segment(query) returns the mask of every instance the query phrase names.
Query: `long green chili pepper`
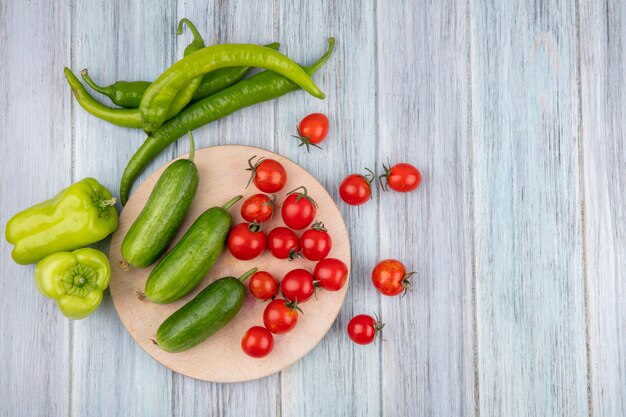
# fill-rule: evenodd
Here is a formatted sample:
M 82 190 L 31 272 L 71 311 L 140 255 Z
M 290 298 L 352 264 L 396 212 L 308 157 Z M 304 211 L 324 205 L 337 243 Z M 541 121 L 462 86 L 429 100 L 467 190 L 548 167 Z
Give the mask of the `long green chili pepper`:
M 142 97 L 145 91 L 149 86 L 152 83 L 148 81 L 119 81 L 107 86 L 101 86 L 95 83 L 90 77 L 86 68 L 81 71 L 81 76 L 85 82 L 94 90 L 109 97 L 114 104 L 126 108 L 138 108 Z
M 251 105 L 273 99 L 299 89 L 298 85 L 285 77 L 270 71 L 264 71 L 193 104 L 188 106 L 176 117 L 167 122 L 149 136 L 131 158 L 126 167 L 122 176 L 120 187 L 121 203 L 125 204 L 129 196 L 130 190 L 136 178 L 155 157 L 169 145 L 188 132 Z M 312 65 L 302 68 L 310 77 L 322 66 L 326 63 L 333 51 L 335 42 L 334 38 L 329 38 L 327 52 Z
M 85 82 L 94 90 L 110 98 L 114 104 L 125 108 L 134 109 L 138 108 L 142 97 L 146 89 L 150 86 L 151 82 L 147 81 L 119 81 L 107 86 L 101 86 L 95 83 L 89 75 L 87 69 L 81 70 L 81 76 Z M 192 97 L 192 101 L 198 101 L 223 89 L 241 80 L 250 71 L 251 67 L 230 67 L 217 70 L 204 75 L 200 84 Z M 280 45 L 278 42 L 264 45 L 265 46 L 277 50 Z
M 200 85 L 194 94 L 192 101 L 197 101 L 209 96 L 239 81 L 250 71 L 251 67 L 247 66 L 242 67 L 229 67 L 216 70 L 204 75 Z M 274 42 L 263 46 L 276 50 L 280 47 L 280 43 Z
M 72 72 L 69 68 L 65 67 L 64 72 L 66 78 L 72 90 L 74 96 L 80 105 L 89 113 L 99 118 L 119 126 L 134 128 L 141 128 L 143 124 L 141 119 L 141 115 L 138 109 L 111 108 L 102 104 L 92 97 L 81 82 Z
M 177 115 L 190 101 L 202 81 L 202 76 L 191 79 L 188 84 L 181 88 L 173 99 L 167 111 L 165 119 L 167 120 Z M 203 39 L 196 27 L 189 19 L 184 18 L 179 21 L 176 34 L 181 35 L 183 26 L 185 23 L 193 35 L 193 39 L 191 43 L 187 45 L 182 56 L 186 57 L 206 47 Z
M 152 82 L 145 81 L 118 81 L 108 86 L 101 86 L 95 83 L 90 77 L 86 68 L 81 71 L 81 76 L 85 82 L 94 90 L 109 97 L 114 104 L 126 108 L 138 108 L 143 95 Z M 188 102 L 194 95 L 202 80 L 199 81 L 193 80 L 190 84 L 180 91 L 176 97 L 168 114 L 168 119 L 176 115 Z M 178 24 L 177 35 L 182 34 L 182 25 L 186 23 L 193 35 L 193 41 L 188 44 L 184 51 L 184 57 L 194 52 L 205 47 L 204 40 L 193 23 L 184 17 Z
M 140 105 L 141 116 L 144 123 L 144 130 L 150 133 L 157 129 L 166 119 L 168 110 L 174 98 L 192 79 L 217 69 L 235 66 L 252 66 L 268 69 L 289 79 L 317 98 L 325 98 L 324 94 L 315 84 L 307 73 L 297 64 L 281 53 L 265 47 L 247 44 L 221 44 L 207 47 L 178 61 L 158 77 L 145 92 Z

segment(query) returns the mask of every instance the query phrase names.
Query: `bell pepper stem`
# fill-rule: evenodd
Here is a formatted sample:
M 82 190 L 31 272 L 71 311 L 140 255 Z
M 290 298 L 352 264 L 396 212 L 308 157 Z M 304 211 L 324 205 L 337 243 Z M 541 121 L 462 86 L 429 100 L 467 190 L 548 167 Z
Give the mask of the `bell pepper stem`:
M 103 208 L 115 205 L 117 200 L 116 198 L 112 198 L 110 199 L 104 200 L 100 203 Z
M 228 210 L 229 209 L 243 197 L 240 195 L 237 196 L 228 201 L 222 206 L 224 210 Z

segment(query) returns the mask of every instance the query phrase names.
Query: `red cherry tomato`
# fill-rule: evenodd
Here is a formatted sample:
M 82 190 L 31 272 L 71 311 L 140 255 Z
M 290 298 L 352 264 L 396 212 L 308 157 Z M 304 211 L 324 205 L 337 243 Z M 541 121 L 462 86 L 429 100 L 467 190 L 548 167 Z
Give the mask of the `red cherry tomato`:
M 285 169 L 278 161 L 271 159 L 259 158 L 253 165 L 252 160 L 257 156 L 254 156 L 248 160 L 249 168 L 246 169 L 251 172 L 251 176 L 248 185 L 253 182 L 258 189 L 266 193 L 276 193 L 283 188 L 287 180 L 287 174 Z
M 341 199 L 346 203 L 350 205 L 361 205 L 371 199 L 372 192 L 371 191 L 371 183 L 374 177 L 374 173 L 370 170 L 366 168 L 370 174 L 366 175 L 356 174 L 352 174 L 346 177 L 340 184 L 339 191 Z
M 384 326 L 384 324 L 368 315 L 362 314 L 352 318 L 349 323 L 347 329 L 349 337 L 356 343 L 359 344 L 364 345 L 372 343 L 381 330 Z
M 241 342 L 242 351 L 248 355 L 255 358 L 262 358 L 268 355 L 273 350 L 274 344 L 274 339 L 272 333 L 264 327 L 258 326 L 252 326 L 244 335 Z
M 378 291 L 384 295 L 393 296 L 398 295 L 412 289 L 412 284 L 409 277 L 414 274 L 413 272 L 407 273 L 405 266 L 400 261 L 392 259 L 386 259 L 379 262 L 375 267 L 372 273 L 372 280 L 373 284 Z
M 293 302 L 302 303 L 308 301 L 314 293 L 315 288 L 312 274 L 304 269 L 294 269 L 286 274 L 281 281 L 281 291 L 285 299 Z
M 298 313 L 295 306 L 283 299 L 278 299 L 270 302 L 264 310 L 263 319 L 265 327 L 271 332 L 275 334 L 280 334 L 287 333 L 295 327 L 298 321 Z
M 286 258 L 294 259 L 300 251 L 298 236 L 290 229 L 286 227 L 277 227 L 270 231 L 267 238 L 268 242 L 268 247 L 273 256 L 280 259 L 288 259 Z
M 344 286 L 348 276 L 348 269 L 344 262 L 335 258 L 327 258 L 318 262 L 315 267 L 313 275 L 317 286 L 329 291 L 338 291 Z
M 326 138 L 329 128 L 329 123 L 328 119 L 324 114 L 318 113 L 312 113 L 302 119 L 298 126 L 298 136 L 293 136 L 300 139 L 301 143 L 298 146 L 306 146 L 308 152 L 310 149 L 310 145 L 317 147 L 321 149 L 318 145 L 321 142 Z
M 332 247 L 332 240 L 327 230 L 322 223 L 317 222 L 312 225 L 311 229 L 305 231 L 300 238 L 300 242 L 301 254 L 307 259 L 315 261 L 318 261 L 326 258 Z
M 261 254 L 266 249 L 266 237 L 263 231 L 251 231 L 249 223 L 240 223 L 232 228 L 229 234 L 227 244 L 232 255 L 236 258 L 242 260 L 250 260 Z
M 385 173 L 379 177 L 384 190 L 391 189 L 398 192 L 408 192 L 416 189 L 420 185 L 422 177 L 420 171 L 412 165 L 407 163 L 399 163 L 390 167 L 383 165 Z M 382 179 L 385 178 L 387 183 L 386 185 L 383 184 Z
M 247 198 L 243 203 L 241 207 L 241 216 L 246 222 L 259 224 L 267 221 L 271 218 L 273 214 L 274 202 L 275 198 L 271 199 L 266 194 L 262 194 L 255 194 Z
M 273 298 L 277 294 L 278 290 L 278 283 L 274 277 L 269 272 L 263 271 L 258 271 L 251 276 L 249 283 L 249 288 L 253 296 L 258 299 L 263 300 L 267 300 Z
M 298 188 L 290 192 L 283 202 L 282 209 L 282 217 L 285 224 L 292 229 L 299 230 L 303 229 L 310 225 L 316 214 L 317 204 L 309 195 L 308 197 L 306 187 L 298 187 Z M 303 192 L 296 192 L 299 188 L 303 188 Z

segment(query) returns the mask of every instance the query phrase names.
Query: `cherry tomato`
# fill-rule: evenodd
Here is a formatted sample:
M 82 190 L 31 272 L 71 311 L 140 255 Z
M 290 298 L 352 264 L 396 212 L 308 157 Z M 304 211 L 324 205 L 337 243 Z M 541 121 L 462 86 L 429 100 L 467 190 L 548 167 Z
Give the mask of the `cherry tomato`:
M 298 236 L 290 229 L 286 227 L 278 227 L 271 230 L 268 235 L 268 247 L 273 256 L 280 259 L 294 259 L 298 254 L 300 249 Z
M 379 262 L 375 267 L 372 273 L 372 280 L 373 284 L 378 291 L 384 295 L 393 296 L 398 295 L 412 289 L 412 284 L 409 278 L 415 273 L 413 272 L 407 273 L 405 266 L 400 261 L 392 259 L 386 259 Z
M 368 315 L 362 314 L 352 318 L 349 323 L 347 329 L 349 337 L 357 344 L 366 345 L 372 343 L 384 326 L 384 324 Z
M 371 191 L 371 183 L 374 177 L 374 173 L 370 170 L 366 168 L 369 171 L 369 175 L 353 174 L 346 177 L 341 183 L 339 189 L 340 196 L 343 201 L 350 205 L 361 205 L 371 199 L 372 192 Z
M 344 262 L 335 258 L 327 258 L 318 262 L 315 267 L 313 275 L 316 285 L 328 291 L 338 291 L 344 286 L 348 276 L 348 269 Z
M 327 230 L 322 223 L 317 222 L 312 225 L 311 229 L 306 230 L 300 237 L 300 242 L 301 254 L 307 259 L 315 261 L 318 261 L 326 258 L 332 247 L 332 240 Z
M 304 269 L 294 269 L 286 274 L 281 281 L 281 291 L 284 298 L 290 301 L 300 303 L 308 301 L 314 293 L 315 288 L 312 274 Z
M 228 240 L 227 242 L 229 250 L 234 257 L 241 260 L 250 260 L 261 254 L 266 249 L 266 237 L 264 232 L 250 230 L 250 223 L 240 223 L 232 228 L 228 236 Z
M 389 167 L 383 164 L 383 167 L 386 173 L 379 177 L 380 183 L 384 190 L 390 188 L 395 191 L 402 192 L 408 192 L 416 189 L 420 185 L 422 177 L 420 171 L 412 165 L 407 163 L 399 163 Z M 382 181 L 385 177 L 387 184 L 385 185 Z
M 297 307 L 288 302 L 284 299 L 278 299 L 270 302 L 264 310 L 263 319 L 265 327 L 271 332 L 275 334 L 281 334 L 286 333 L 293 329 L 296 325 L 298 320 L 298 313 L 296 309 Z
M 254 194 L 246 199 L 241 206 L 241 216 L 246 222 L 259 224 L 267 221 L 272 218 L 275 198 L 270 200 L 270 197 L 265 194 Z
M 274 277 L 269 272 L 263 271 L 258 271 L 251 276 L 249 283 L 249 288 L 253 296 L 258 299 L 263 300 L 267 300 L 273 298 L 277 294 L 278 290 L 278 283 Z
M 298 188 L 290 192 L 283 202 L 282 209 L 282 217 L 285 224 L 292 229 L 299 230 L 303 229 L 310 225 L 316 214 L 317 204 L 309 195 L 308 197 L 306 187 L 298 187 Z M 303 188 L 303 192 L 296 192 L 299 188 Z
M 324 114 L 318 113 L 312 113 L 303 118 L 299 124 L 297 129 L 298 131 L 298 136 L 293 136 L 301 140 L 300 146 L 306 146 L 308 152 L 309 151 L 311 145 L 321 149 L 318 145 L 320 143 L 326 138 L 329 128 L 329 123 L 328 119 Z
M 254 326 L 247 330 L 242 339 L 241 344 L 242 350 L 248 355 L 255 358 L 262 358 L 268 355 L 273 350 L 274 344 L 274 339 L 272 333 L 264 327 L 258 326 Z
M 278 161 L 271 159 L 259 158 L 254 165 L 251 161 L 257 156 L 254 156 L 248 160 L 249 168 L 245 169 L 252 172 L 248 184 L 248 187 L 252 181 L 258 189 L 266 193 L 276 193 L 283 188 L 287 180 L 287 174 L 285 169 Z

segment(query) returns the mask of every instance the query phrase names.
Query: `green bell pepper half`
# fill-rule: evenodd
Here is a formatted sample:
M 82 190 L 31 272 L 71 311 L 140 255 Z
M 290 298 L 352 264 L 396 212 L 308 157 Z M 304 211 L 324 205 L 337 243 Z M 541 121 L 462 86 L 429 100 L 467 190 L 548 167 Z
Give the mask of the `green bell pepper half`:
M 115 206 L 115 200 L 106 188 L 93 178 L 86 178 L 68 187 L 52 198 L 25 210 L 12 217 L 6 225 L 5 234 L 7 241 L 15 246 L 11 254 L 15 262 L 22 264 L 34 263 L 51 254 L 63 251 L 69 251 L 83 247 L 101 240 L 116 230 L 118 223 L 118 216 Z
M 35 280 L 37 287 L 41 293 L 50 298 L 55 299 L 62 314 L 71 319 L 83 319 L 93 312 L 100 305 L 103 295 L 103 291 L 109 286 L 111 271 L 107 256 L 98 250 L 90 248 L 84 248 L 69 252 L 60 252 L 47 256 L 35 266 Z

